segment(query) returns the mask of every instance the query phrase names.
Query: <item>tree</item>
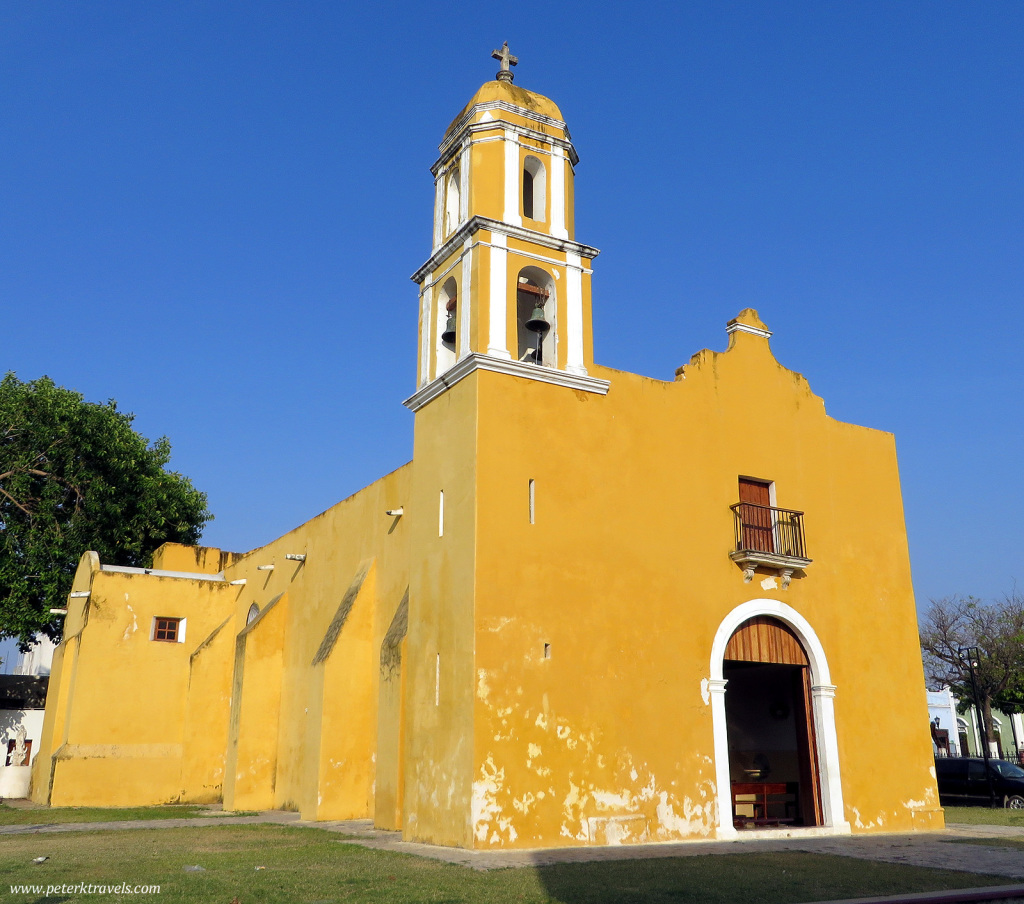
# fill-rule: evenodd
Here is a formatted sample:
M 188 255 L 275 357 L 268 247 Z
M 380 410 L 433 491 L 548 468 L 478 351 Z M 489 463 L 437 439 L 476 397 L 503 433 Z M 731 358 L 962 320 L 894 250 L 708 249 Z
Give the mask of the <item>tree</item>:
M 133 415 L 119 412 L 113 399 L 105 404 L 87 403 L 79 393 L 60 387 L 47 377 L 24 383 L 9 372 L 0 383 L 0 639 L 17 636 L 24 650 L 38 632 L 59 641 L 62 624 L 48 610 L 64 606 L 80 556 L 85 550 L 95 550 L 104 563 L 148 568 L 154 550 L 166 541 L 196 544 L 210 515 L 205 495 L 194 488 L 186 477 L 165 470 L 172 448 L 165 437 L 151 444 L 132 429 Z
M 1014 592 L 997 602 L 987 604 L 973 597 L 951 597 L 932 601 L 921 623 L 921 643 L 926 674 L 931 687 L 950 686 L 957 698 L 974 703 L 974 697 L 967 649 L 976 647 L 979 655 L 974 659 L 974 677 L 982 712 L 985 735 L 990 747 L 995 741 L 992 716 L 993 706 L 1007 713 L 1024 711 L 1024 597 Z

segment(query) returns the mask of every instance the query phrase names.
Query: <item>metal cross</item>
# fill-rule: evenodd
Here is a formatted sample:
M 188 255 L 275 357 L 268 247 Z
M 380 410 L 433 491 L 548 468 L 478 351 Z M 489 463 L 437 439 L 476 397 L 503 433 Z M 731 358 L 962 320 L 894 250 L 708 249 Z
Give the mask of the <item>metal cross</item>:
M 509 52 L 507 41 L 503 43 L 502 50 L 496 50 L 492 51 L 492 58 L 498 59 L 501 63 L 501 68 L 496 75 L 496 80 L 512 82 L 514 77 L 509 66 L 514 66 L 518 64 L 518 58 Z

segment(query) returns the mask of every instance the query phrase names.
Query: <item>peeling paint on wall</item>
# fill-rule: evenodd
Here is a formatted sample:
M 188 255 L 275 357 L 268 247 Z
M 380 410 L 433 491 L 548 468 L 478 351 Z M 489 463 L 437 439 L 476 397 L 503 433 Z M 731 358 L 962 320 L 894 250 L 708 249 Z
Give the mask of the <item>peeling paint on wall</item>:
M 715 829 L 715 791 L 713 759 L 704 753 L 690 752 L 666 782 L 659 779 L 647 763 L 637 760 L 628 749 L 608 749 L 602 730 L 597 725 L 583 729 L 548 706 L 549 712 L 505 704 L 501 675 L 479 668 L 477 676 L 477 701 L 484 711 L 483 724 L 493 726 L 485 736 L 493 740 L 473 784 L 472 832 L 476 845 L 482 847 L 549 843 L 553 826 L 564 843 L 619 844 L 713 836 Z M 698 782 L 684 782 L 688 794 L 679 794 L 676 777 L 696 775 Z M 505 697 L 519 704 L 522 691 L 504 690 Z
M 122 641 L 128 641 L 138 630 L 138 620 L 135 612 L 131 605 L 127 603 L 129 597 L 129 593 L 125 593 L 126 607 L 131 616 L 132 620 L 130 625 L 126 626 L 125 630 L 122 636 Z

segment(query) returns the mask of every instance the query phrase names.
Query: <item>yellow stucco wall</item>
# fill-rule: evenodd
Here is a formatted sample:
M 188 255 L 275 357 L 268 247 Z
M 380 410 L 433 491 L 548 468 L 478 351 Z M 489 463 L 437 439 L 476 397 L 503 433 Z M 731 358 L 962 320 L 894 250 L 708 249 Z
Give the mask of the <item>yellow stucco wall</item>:
M 173 801 L 182 799 L 181 768 L 191 652 L 223 621 L 230 609 L 230 587 L 208 579 L 184 580 L 139 573 L 100 571 L 94 557 L 85 557 L 76 579 L 74 593 L 89 592 L 88 598 L 71 597 L 66 625 L 68 635 L 58 652 L 60 676 L 49 692 L 45 718 L 42 757 L 35 776 L 35 798 L 57 805 L 127 805 Z M 150 640 L 155 617 L 185 617 L 185 643 L 167 643 Z M 52 788 L 48 788 L 46 771 L 52 772 Z M 74 676 L 64 674 L 70 664 Z
M 672 384 L 597 368 L 613 384 L 605 397 L 487 373 L 479 375 L 478 518 L 474 839 L 477 846 L 577 843 L 599 840 L 610 818 L 629 833 L 658 841 L 713 833 L 715 783 L 711 713 L 701 694 L 717 627 L 733 608 L 756 597 L 783 601 L 807 617 L 823 644 L 837 692 L 836 710 L 847 817 L 855 829 L 908 830 L 931 820 L 937 805 L 924 713 L 926 709 L 894 446 L 891 435 L 834 421 L 801 377 L 776 363 L 764 338 L 738 333 L 726 354 L 703 353 Z M 775 480 L 780 506 L 804 510 L 811 566 L 784 591 L 774 574 L 761 570 L 750 585 L 727 555 L 733 540 L 731 504 L 737 501 L 739 474 Z M 903 753 L 881 770 L 865 732 L 897 744 Z M 528 485 L 535 480 L 535 524 L 529 524 Z
M 311 818 L 365 817 L 372 814 L 377 691 L 372 660 L 408 585 L 406 533 L 402 519 L 385 515 L 405 500 L 409 469 L 407 465 L 269 545 L 242 556 L 206 548 L 164 547 L 154 558 L 166 573 L 129 573 L 104 571 L 93 553 L 84 556 L 72 592 L 90 592 L 88 599 L 70 598 L 65 640 L 56 652 L 43 732 L 33 787 L 34 799 L 60 805 L 129 805 L 179 800 L 204 801 L 224 799 L 226 807 L 295 807 Z M 312 663 L 350 582 L 363 561 L 382 564 L 387 577 L 368 580 L 326 663 Z M 186 643 L 159 643 L 149 639 L 155 616 L 186 618 Z M 309 698 L 321 708 L 322 725 L 344 740 L 321 745 L 306 729 Z M 328 686 L 324 701 L 317 701 L 315 674 Z M 254 603 L 261 615 L 248 627 L 245 620 Z M 361 755 L 339 759 L 338 752 L 347 745 Z M 343 688 L 359 683 L 358 700 Z M 181 568 L 204 568 L 187 578 Z
M 229 614 L 190 655 L 181 774 L 181 801 L 196 803 L 211 803 L 222 800 L 227 751 L 235 636 L 230 628 L 233 620 Z
M 469 806 L 473 766 L 472 721 L 473 644 L 476 496 L 475 393 L 470 382 L 462 392 L 445 394 L 417 415 L 410 529 L 415 558 L 411 565 L 407 660 L 402 661 L 406 676 L 403 836 L 432 843 L 465 846 L 470 842 Z M 444 493 L 443 537 L 440 528 L 440 493 Z

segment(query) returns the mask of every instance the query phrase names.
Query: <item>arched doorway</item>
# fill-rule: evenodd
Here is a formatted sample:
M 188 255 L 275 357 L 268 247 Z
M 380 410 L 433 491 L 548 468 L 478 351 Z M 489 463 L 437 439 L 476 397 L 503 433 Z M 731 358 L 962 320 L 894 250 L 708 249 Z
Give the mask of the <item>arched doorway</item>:
M 808 744 L 816 759 L 819 821 L 816 833 L 848 834 L 852 829 L 845 817 L 835 716 L 836 689 L 831 683 L 830 669 L 823 647 L 812 626 L 799 612 L 781 601 L 761 598 L 740 604 L 723 619 L 712 643 L 709 679 L 702 685 L 705 702 L 711 707 L 717 796 L 716 805 L 717 838 L 734 838 L 738 834 L 733 821 L 731 785 L 730 743 L 726 702 L 728 685 L 730 692 L 741 690 L 742 680 L 734 684 L 724 675 L 727 666 L 734 681 L 736 676 L 731 663 L 751 661 L 727 659 L 726 652 L 733 637 L 745 622 L 765 615 L 780 622 L 798 642 L 806 660 L 806 680 L 809 684 L 810 711 L 814 737 L 808 737 Z M 754 641 L 748 634 L 743 642 Z M 807 696 L 807 682 L 803 692 Z
M 822 822 L 817 748 L 813 720 L 809 659 L 797 635 L 778 618 L 762 615 L 748 619 L 730 636 L 723 658 L 723 678 L 729 683 L 725 699 L 733 825 L 738 829 L 788 825 L 817 826 Z

